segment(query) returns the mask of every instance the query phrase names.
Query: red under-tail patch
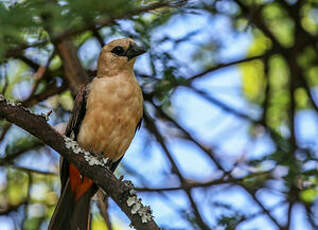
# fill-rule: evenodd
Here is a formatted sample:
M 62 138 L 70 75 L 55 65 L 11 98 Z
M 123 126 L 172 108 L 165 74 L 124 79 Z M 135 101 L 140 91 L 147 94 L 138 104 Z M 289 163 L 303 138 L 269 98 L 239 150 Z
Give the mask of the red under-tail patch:
M 70 164 L 69 169 L 69 173 L 71 189 L 76 195 L 75 196 L 75 200 L 77 200 L 93 185 L 93 181 L 87 177 L 82 177 L 79 171 L 74 165 Z

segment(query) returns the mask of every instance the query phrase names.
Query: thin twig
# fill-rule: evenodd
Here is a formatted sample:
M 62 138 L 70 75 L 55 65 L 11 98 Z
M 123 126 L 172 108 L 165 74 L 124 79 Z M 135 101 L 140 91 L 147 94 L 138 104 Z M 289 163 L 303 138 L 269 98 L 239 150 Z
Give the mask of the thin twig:
M 164 151 L 165 154 L 169 160 L 169 161 L 172 166 L 172 170 L 178 177 L 182 184 L 186 183 L 184 178 L 180 170 L 172 156 L 166 145 L 163 137 L 160 133 L 155 124 L 151 119 L 147 113 L 144 117 L 146 124 Z M 191 193 L 191 190 L 185 190 L 187 196 L 191 204 L 194 214 L 196 218 L 196 221 L 199 227 L 204 230 L 210 230 L 210 227 L 205 223 L 194 200 Z

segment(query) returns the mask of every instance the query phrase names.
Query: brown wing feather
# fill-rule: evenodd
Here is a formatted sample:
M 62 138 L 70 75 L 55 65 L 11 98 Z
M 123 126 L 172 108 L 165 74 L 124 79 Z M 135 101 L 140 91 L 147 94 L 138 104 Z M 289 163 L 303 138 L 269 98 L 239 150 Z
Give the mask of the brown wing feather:
M 81 123 L 85 115 L 86 111 L 87 97 L 88 91 L 87 86 L 82 86 L 74 101 L 74 106 L 65 132 L 65 136 L 69 137 L 73 136 L 75 141 L 76 140 L 80 129 Z M 62 160 L 61 165 L 60 175 L 61 179 L 61 190 L 62 192 L 66 184 L 68 177 L 68 163 L 66 160 Z
M 74 104 L 74 105 L 71 116 L 68 123 L 65 133 L 66 136 L 70 137 L 73 131 L 74 136 L 74 140 L 76 140 L 78 135 L 81 123 L 84 117 L 86 112 L 87 94 L 87 86 L 83 86 L 80 90 L 75 99 Z

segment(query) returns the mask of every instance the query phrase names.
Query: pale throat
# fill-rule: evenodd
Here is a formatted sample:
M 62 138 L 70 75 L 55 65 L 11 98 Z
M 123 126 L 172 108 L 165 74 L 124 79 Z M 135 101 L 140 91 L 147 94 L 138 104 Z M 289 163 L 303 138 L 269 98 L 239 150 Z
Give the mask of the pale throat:
M 117 62 L 115 60 L 110 62 L 108 60 L 108 62 L 101 57 L 98 61 L 97 76 L 98 77 L 115 77 L 118 75 L 123 75 L 136 77 L 134 75 L 133 67 L 136 60 L 136 58 L 131 59 L 130 61 L 126 60 L 121 60 Z

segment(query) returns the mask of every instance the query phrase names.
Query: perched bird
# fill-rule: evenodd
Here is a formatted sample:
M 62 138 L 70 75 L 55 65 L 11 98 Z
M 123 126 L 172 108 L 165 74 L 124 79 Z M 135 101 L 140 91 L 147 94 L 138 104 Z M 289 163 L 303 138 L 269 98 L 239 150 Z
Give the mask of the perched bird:
M 125 38 L 112 41 L 103 47 L 98 60 L 97 76 L 86 86 L 82 87 L 75 100 L 75 104 L 65 132 L 66 136 L 74 138 L 79 144 L 83 148 L 98 155 L 111 159 L 113 163 L 110 169 L 114 171 L 130 144 L 134 136 L 136 131 L 140 126 L 143 113 L 143 101 L 142 92 L 133 71 L 133 67 L 137 57 L 146 51 L 137 45 L 131 38 Z M 49 230 L 60 230 L 64 229 L 73 230 L 84 230 L 88 229 L 89 221 L 89 206 L 91 198 L 97 191 L 97 187 L 91 179 L 81 176 L 76 167 L 62 159 L 61 172 L 61 195 L 49 225 Z

